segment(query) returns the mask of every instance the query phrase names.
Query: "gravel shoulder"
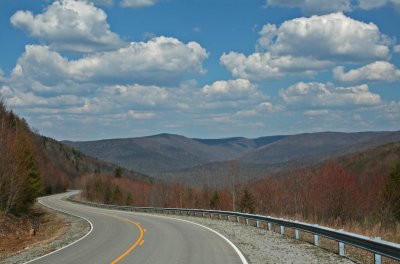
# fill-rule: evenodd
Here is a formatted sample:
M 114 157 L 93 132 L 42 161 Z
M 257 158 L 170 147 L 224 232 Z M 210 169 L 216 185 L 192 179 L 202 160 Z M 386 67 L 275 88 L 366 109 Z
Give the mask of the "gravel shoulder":
M 207 226 L 222 234 L 232 241 L 242 252 L 247 258 L 249 262 L 253 264 L 264 263 L 304 263 L 311 264 L 324 263 L 331 264 L 335 263 L 346 264 L 350 264 L 355 263 L 350 260 L 305 242 L 299 241 L 286 236 L 283 236 L 277 233 L 263 229 L 227 221 L 207 218 L 193 217 L 184 216 L 168 215 L 168 217 L 184 219 Z
M 27 246 L 22 250 L 18 251 L 11 255 L 4 258 L 0 258 L 0 263 L 9 264 L 19 263 L 23 263 L 41 256 L 56 250 L 65 246 L 75 241 L 85 235 L 90 230 L 90 226 L 88 222 L 80 218 L 56 211 L 54 211 L 44 206 L 40 205 L 42 210 L 46 211 L 54 215 L 59 221 L 64 223 L 62 228 L 52 237 L 46 240 L 37 242 L 33 244 Z

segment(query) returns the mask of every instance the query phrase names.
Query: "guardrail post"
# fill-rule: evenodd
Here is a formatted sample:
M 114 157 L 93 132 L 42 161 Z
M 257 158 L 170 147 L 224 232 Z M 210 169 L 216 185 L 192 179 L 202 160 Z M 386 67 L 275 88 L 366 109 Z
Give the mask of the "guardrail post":
M 267 224 L 269 232 L 270 231 L 272 231 L 272 223 L 268 222 Z
M 382 262 L 382 258 L 380 254 L 374 254 L 375 264 L 381 264 Z M 379 241 L 380 239 L 381 241 L 381 237 L 375 237 L 375 240 Z
M 246 219 L 246 225 L 250 224 L 249 223 L 249 219 L 247 217 Z
M 284 226 L 280 226 L 280 234 L 283 235 L 285 234 L 285 227 Z
M 316 234 L 312 235 L 314 236 L 314 244 L 315 246 L 319 246 L 319 236 Z
M 237 223 L 240 223 L 240 218 L 241 217 L 237 216 Z
M 300 238 L 300 231 L 297 229 L 295 229 L 295 239 L 299 240 Z
M 218 216 L 218 217 L 220 220 L 222 216 L 221 215 L 220 213 Z
M 202 214 L 203 219 L 205 214 L 203 213 L 202 213 Z
M 339 241 L 338 243 L 339 251 L 339 255 L 341 256 L 345 256 L 345 245 L 344 243 Z
M 259 228 L 260 226 L 260 221 L 258 219 L 256 222 L 256 227 Z

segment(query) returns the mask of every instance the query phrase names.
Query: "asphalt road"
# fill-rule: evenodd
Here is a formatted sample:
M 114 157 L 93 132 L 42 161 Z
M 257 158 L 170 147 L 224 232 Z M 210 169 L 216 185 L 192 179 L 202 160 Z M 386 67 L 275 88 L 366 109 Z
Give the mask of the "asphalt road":
M 146 263 L 150 264 L 165 263 L 177 264 L 204 263 L 210 264 L 215 263 L 247 263 L 243 256 L 232 244 L 216 232 L 194 223 L 160 216 L 103 209 L 72 203 L 61 199 L 67 194 L 60 194 L 39 199 L 43 205 L 82 217 L 89 221 L 92 225 L 92 231 L 77 242 L 58 251 L 28 263 L 86 263 L 90 264 L 101 263 Z

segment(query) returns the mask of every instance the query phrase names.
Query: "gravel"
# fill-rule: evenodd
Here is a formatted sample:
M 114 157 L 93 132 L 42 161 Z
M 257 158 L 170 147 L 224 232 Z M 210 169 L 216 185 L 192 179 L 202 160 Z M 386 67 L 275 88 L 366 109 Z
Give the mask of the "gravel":
M 71 243 L 84 236 L 90 230 L 90 226 L 88 222 L 80 218 L 66 214 L 56 211 L 51 211 L 54 213 L 60 218 L 62 218 L 68 225 L 68 229 L 65 233 L 58 237 L 48 242 L 44 242 L 37 245 L 31 248 L 26 248 L 12 256 L 1 260 L 1 263 L 8 264 L 23 263 L 41 256 L 56 250 L 65 246 Z M 50 209 L 44 208 L 46 210 Z
M 305 263 L 309 264 L 316 263 L 324 263 L 331 264 L 335 263 L 346 264 L 354 264 L 351 260 L 337 255 L 333 253 L 305 242 L 296 240 L 292 238 L 264 229 L 254 227 L 227 221 L 207 218 L 180 216 L 168 216 L 171 217 L 180 218 L 204 225 L 213 229 L 231 240 L 242 252 L 247 258 L 249 262 L 254 264 L 263 263 Z

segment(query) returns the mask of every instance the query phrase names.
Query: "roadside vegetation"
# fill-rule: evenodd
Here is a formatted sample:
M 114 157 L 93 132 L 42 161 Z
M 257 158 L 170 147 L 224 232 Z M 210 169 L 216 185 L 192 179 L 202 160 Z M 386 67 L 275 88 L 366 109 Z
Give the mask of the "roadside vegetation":
M 256 181 L 243 181 L 239 168 L 232 162 L 231 181 L 221 188 L 214 188 L 208 185 L 206 176 L 202 179 L 203 183 L 197 188 L 188 186 L 178 183 L 147 183 L 126 178 L 120 170 L 117 178 L 98 174 L 85 175 L 82 179 L 83 199 L 110 204 L 144 206 L 194 208 L 232 210 L 269 215 L 308 222 L 347 230 L 371 236 L 380 236 L 384 239 L 391 241 L 400 242 L 400 143 L 387 145 L 334 160 L 329 161 L 317 167 L 299 169 L 282 174 L 268 175 Z

